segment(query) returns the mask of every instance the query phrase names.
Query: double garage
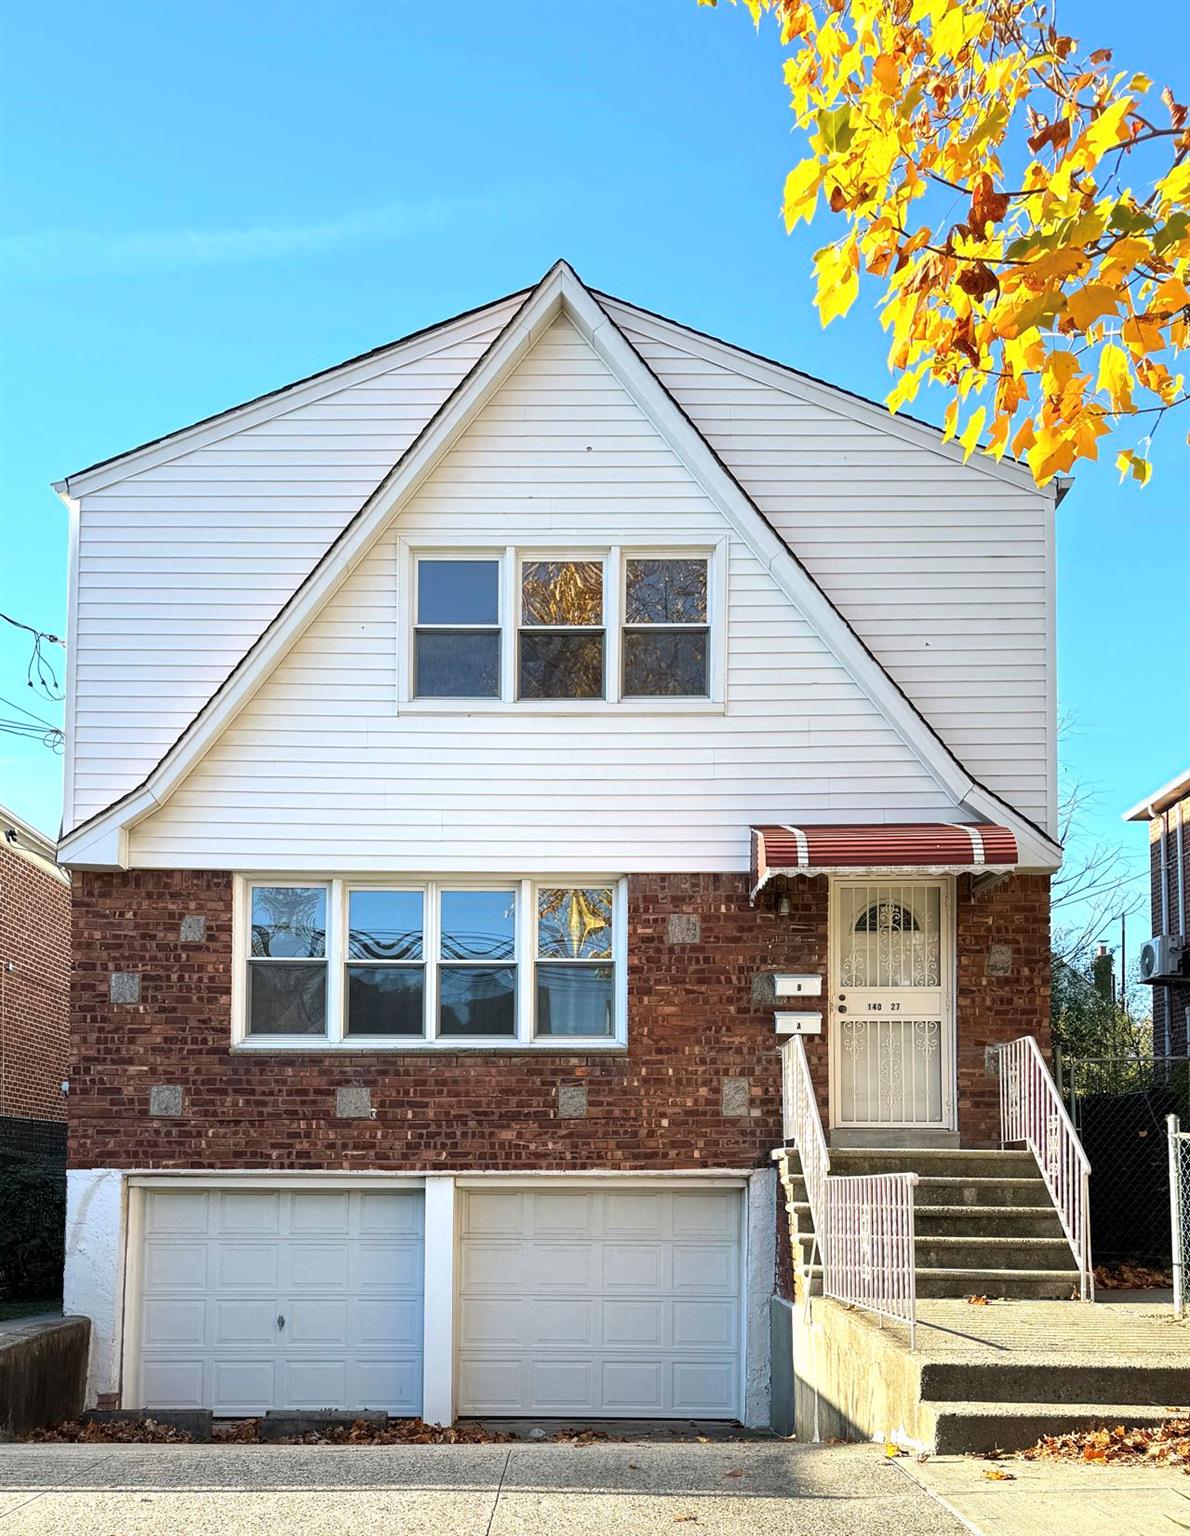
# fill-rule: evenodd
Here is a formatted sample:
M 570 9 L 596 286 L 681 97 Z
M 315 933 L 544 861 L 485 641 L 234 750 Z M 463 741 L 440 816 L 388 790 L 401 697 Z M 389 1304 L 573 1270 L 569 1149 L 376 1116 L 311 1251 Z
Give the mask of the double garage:
M 272 1409 L 376 1408 L 397 1416 L 478 1416 L 743 1418 L 748 1204 L 745 1179 L 637 1182 L 603 1178 L 510 1185 L 501 1180 L 432 1180 L 436 1188 L 332 1187 L 230 1187 L 202 1181 L 144 1180 L 130 1234 L 124 1362 L 124 1405 L 146 1408 L 211 1407 L 218 1416 L 250 1416 Z

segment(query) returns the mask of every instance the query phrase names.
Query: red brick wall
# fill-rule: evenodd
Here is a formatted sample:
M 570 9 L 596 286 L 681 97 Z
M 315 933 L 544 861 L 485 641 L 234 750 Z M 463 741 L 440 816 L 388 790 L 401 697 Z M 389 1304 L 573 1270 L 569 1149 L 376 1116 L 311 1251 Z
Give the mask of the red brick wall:
M 0 838 L 0 1117 L 64 1121 L 67 1111 L 60 1084 L 68 1077 L 70 965 L 70 888 L 52 874 L 14 851 Z
M 1168 867 L 1165 873 L 1165 899 L 1163 920 L 1161 850 L 1162 818 L 1149 821 L 1151 886 L 1151 924 L 1153 936 L 1164 932 L 1190 934 L 1190 803 L 1189 799 L 1182 803 L 1181 849 L 1182 869 L 1181 909 L 1179 913 L 1177 808 L 1171 805 L 1164 813 Z M 1152 985 L 1154 1050 L 1156 1054 L 1185 1054 L 1190 1048 L 1186 1013 L 1190 1006 L 1190 983 L 1189 979 Z
M 771 1000 L 762 983 L 773 970 L 821 971 L 825 967 L 827 911 L 825 881 L 793 882 L 789 916 L 748 907 L 746 876 L 642 876 L 631 879 L 629 909 L 629 1047 L 623 1056 L 464 1053 L 230 1054 L 231 876 L 220 872 L 145 872 L 79 873 L 75 884 L 74 1082 L 70 1102 L 70 1159 L 75 1166 L 329 1167 L 406 1169 L 766 1166 L 780 1135 L 780 1074 Z M 1013 880 L 960 917 L 960 942 L 1009 944 L 1016 955 L 1012 976 L 989 980 L 976 958 L 960 967 L 959 1018 L 979 1044 L 960 1056 L 973 1128 L 990 1141 L 983 1105 L 995 1102 L 995 1083 L 980 1091 L 969 1070 L 987 1039 L 1009 1037 L 1048 1019 L 1048 976 L 1031 957 L 1045 952 L 1045 880 Z M 354 1084 L 370 1088 L 376 1120 L 337 1120 L 334 1090 Z M 186 1098 L 180 1117 L 149 1118 L 148 1095 L 152 1084 L 180 1085 Z M 743 1118 L 722 1115 L 721 1091 L 724 1078 L 748 1078 L 752 1110 Z M 557 1119 L 556 1088 L 580 1081 L 589 1089 L 587 1118 Z M 115 1006 L 107 999 L 112 970 L 140 973 L 141 1002 Z M 668 918 L 685 913 L 700 918 L 698 943 L 669 943 Z M 181 944 L 179 926 L 187 913 L 207 918 L 205 943 Z M 826 1040 L 811 1039 L 810 1053 L 826 1114 Z

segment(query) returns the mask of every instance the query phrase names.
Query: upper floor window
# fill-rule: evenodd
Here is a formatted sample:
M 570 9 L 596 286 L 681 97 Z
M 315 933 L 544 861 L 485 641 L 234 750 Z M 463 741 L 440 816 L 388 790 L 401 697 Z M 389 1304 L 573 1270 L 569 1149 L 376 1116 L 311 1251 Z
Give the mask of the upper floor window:
M 625 991 L 623 903 L 620 882 L 330 881 L 314 883 L 237 882 L 242 968 L 237 970 L 236 1037 L 249 1044 L 376 1046 L 534 1045 L 560 1038 L 612 1045 L 624 1039 Z
M 569 702 L 671 701 L 722 699 L 722 665 L 716 670 L 716 634 L 721 642 L 725 616 L 714 592 L 723 585 L 725 550 L 653 553 L 616 547 L 587 553 L 510 549 L 456 555 L 415 552 L 407 563 L 412 645 L 401 698 L 416 700 L 471 700 L 558 708 Z

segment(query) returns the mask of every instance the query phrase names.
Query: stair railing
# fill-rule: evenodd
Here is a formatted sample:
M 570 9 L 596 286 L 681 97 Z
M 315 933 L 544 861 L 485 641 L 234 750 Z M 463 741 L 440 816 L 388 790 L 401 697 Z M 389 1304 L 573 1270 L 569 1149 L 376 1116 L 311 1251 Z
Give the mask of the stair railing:
M 1094 1280 L 1091 1256 L 1089 1193 L 1091 1165 L 1040 1050 L 1033 1036 L 1026 1036 L 999 1046 L 1001 1144 L 1022 1143 L 1033 1153 L 1053 1202 L 1079 1271 L 1080 1299 L 1094 1300 Z
M 824 1295 L 875 1313 L 881 1321 L 886 1317 L 907 1323 L 911 1350 L 915 1348 L 916 1282 L 913 1204 L 918 1175 L 910 1172 L 841 1177 L 830 1173 L 830 1159 L 804 1043 L 800 1036 L 791 1036 L 783 1047 L 783 1135 L 797 1147 L 814 1228 L 814 1242 L 803 1274 L 808 1311 L 815 1248 L 821 1258 Z

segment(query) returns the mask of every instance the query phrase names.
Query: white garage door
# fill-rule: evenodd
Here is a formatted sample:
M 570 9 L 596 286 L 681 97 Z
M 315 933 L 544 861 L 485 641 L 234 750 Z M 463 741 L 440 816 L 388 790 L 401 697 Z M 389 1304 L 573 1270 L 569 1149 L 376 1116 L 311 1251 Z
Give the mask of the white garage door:
M 375 1408 L 410 1417 L 420 1413 L 422 1382 L 423 1202 L 421 1192 L 151 1191 L 146 1196 L 141 1296 L 139 1405 L 145 1407 L 209 1407 L 222 1416 L 257 1414 L 271 1408 Z
M 468 1193 L 463 1205 L 458 1330 L 459 1413 L 477 1415 L 737 1417 L 740 1411 L 740 1288 L 742 1200 L 739 1190 L 566 1190 L 555 1188 L 532 1191 L 506 1190 Z

